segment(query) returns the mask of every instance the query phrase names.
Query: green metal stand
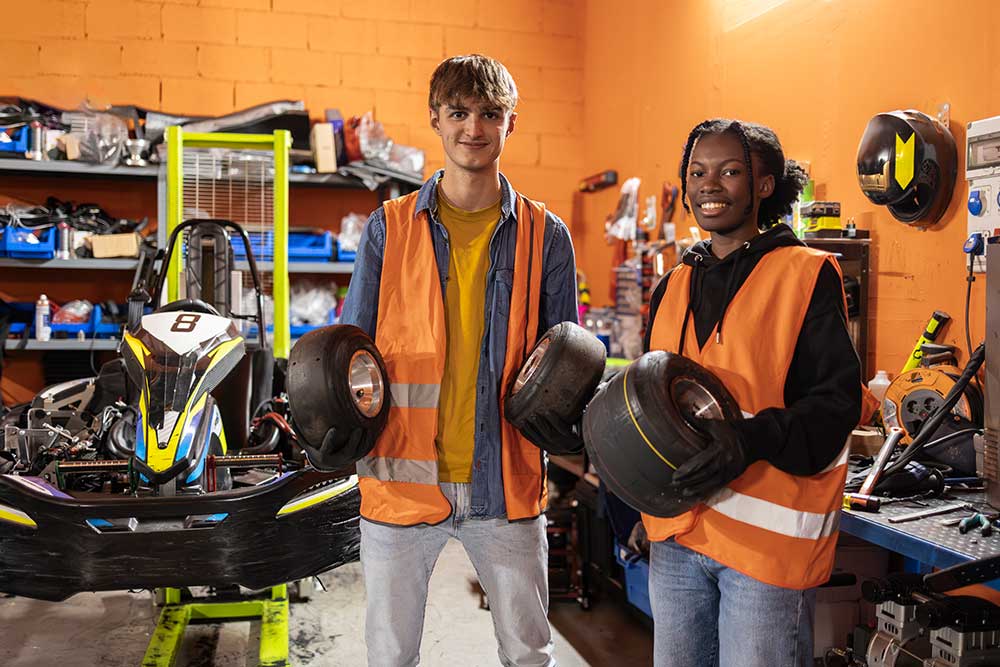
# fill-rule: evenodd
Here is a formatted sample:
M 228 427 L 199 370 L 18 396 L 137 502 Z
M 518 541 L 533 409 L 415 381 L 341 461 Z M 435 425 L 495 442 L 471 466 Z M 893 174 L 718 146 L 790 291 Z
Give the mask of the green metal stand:
M 287 584 L 272 587 L 270 599 L 259 599 L 231 602 L 209 602 L 181 604 L 180 589 L 165 588 L 165 606 L 162 611 L 155 631 L 148 646 L 141 667 L 173 667 L 185 631 L 189 623 L 219 623 L 229 621 L 256 619 L 261 620 L 259 659 L 259 667 L 285 667 L 289 665 L 289 632 L 288 628 L 289 606 Z
M 275 357 L 287 359 L 290 351 L 290 325 L 289 314 L 290 292 L 288 273 L 288 193 L 291 135 L 288 130 L 276 130 L 271 134 L 197 133 L 185 132 L 181 126 L 171 126 L 166 129 L 167 157 L 167 208 L 166 237 L 184 220 L 184 179 L 183 158 L 185 149 L 217 148 L 230 150 L 273 151 L 274 168 L 272 200 L 274 241 L 273 268 L 274 334 L 273 351 Z M 167 276 L 167 292 L 169 302 L 178 299 L 181 271 L 180 254 L 173 254 Z

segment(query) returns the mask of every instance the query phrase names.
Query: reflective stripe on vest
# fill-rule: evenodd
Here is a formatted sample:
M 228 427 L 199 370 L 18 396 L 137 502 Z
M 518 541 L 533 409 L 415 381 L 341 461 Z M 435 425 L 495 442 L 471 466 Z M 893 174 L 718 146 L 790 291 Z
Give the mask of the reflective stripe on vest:
M 391 399 L 388 423 L 371 453 L 357 464 L 362 501 L 361 514 L 368 520 L 397 525 L 436 524 L 446 519 L 453 510 L 438 486 L 438 464 L 435 442 L 440 391 L 445 359 L 445 311 L 428 214 L 416 215 L 417 192 L 384 203 L 386 227 L 383 266 L 395 270 L 382 270 L 375 342 L 385 361 Z M 519 196 L 517 205 L 516 244 L 505 360 L 501 388 L 508 387 L 537 338 L 545 217 L 545 207 Z M 545 481 L 541 452 L 502 417 L 502 394 L 501 390 L 501 428 L 503 484 L 508 519 L 515 520 L 539 515 L 545 508 Z
M 440 384 L 413 384 L 395 383 L 390 385 L 390 392 L 392 405 L 401 408 L 435 408 L 439 405 Z
M 643 516 L 651 541 L 673 537 L 677 542 L 764 583 L 800 590 L 825 583 L 832 571 L 848 451 L 847 445 L 825 470 L 808 477 L 790 475 L 761 460 L 755 463 L 727 487 L 682 516 L 666 519 Z M 730 390 L 743 412 L 755 414 L 767 408 L 784 407 L 784 385 L 808 306 L 821 269 L 828 260 L 839 271 L 839 266 L 825 253 L 799 246 L 778 248 L 763 256 L 725 310 L 725 332 L 719 344 L 712 335 L 699 350 L 693 317 L 689 322 L 683 354 L 713 371 Z M 677 350 L 689 294 L 692 268 L 684 265 L 672 272 L 651 332 L 651 349 Z

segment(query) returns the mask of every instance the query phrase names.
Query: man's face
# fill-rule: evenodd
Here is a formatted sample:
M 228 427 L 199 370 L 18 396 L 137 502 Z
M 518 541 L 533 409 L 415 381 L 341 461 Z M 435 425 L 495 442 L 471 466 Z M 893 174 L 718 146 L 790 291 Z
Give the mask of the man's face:
M 493 168 L 499 160 L 507 137 L 513 132 L 517 113 L 508 112 L 488 102 L 472 98 L 463 98 L 462 100 L 442 105 L 437 109 L 430 109 L 431 126 L 441 138 L 446 156 L 446 168 L 458 169 L 475 172 Z
M 739 137 L 729 131 L 721 134 L 707 134 L 698 138 L 692 151 L 686 176 L 689 203 L 699 225 L 707 231 L 725 234 L 736 230 L 745 225 L 751 225 L 755 228 L 760 199 L 771 196 L 774 186 L 774 177 L 766 173 L 759 158 L 752 154 L 751 159 L 754 171 L 754 185 L 758 196 L 751 198 L 743 145 Z M 748 205 L 752 205 L 750 214 L 746 213 Z

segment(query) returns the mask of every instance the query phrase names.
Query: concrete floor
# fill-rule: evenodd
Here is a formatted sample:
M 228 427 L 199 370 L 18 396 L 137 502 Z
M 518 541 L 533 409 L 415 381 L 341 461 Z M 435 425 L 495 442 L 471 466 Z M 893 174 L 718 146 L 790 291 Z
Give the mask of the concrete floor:
M 158 614 L 148 592 L 81 594 L 59 604 L 20 598 L 0 598 L 0 665 L 7 667 L 138 667 Z M 489 612 L 480 610 L 474 571 L 459 542 L 451 541 L 442 553 L 431 581 L 422 647 L 422 665 L 433 667 L 458 665 L 487 667 L 499 664 Z M 359 565 L 355 563 L 321 576 L 328 590 L 318 590 L 310 603 L 293 603 L 290 612 L 290 649 L 293 665 L 333 666 L 365 666 L 364 630 L 364 588 Z M 605 602 L 586 613 L 573 603 L 553 602 L 551 611 L 557 662 L 562 667 L 651 664 L 652 636 L 626 610 L 612 602 Z M 239 667 L 256 665 L 256 624 L 245 622 L 220 625 L 192 626 L 185 635 L 183 652 L 177 662 L 178 667 Z

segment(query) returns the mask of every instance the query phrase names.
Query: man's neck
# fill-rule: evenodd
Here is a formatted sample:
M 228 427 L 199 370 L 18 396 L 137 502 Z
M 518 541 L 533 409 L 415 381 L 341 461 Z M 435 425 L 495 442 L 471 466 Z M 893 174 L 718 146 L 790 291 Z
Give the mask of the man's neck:
M 494 204 L 500 199 L 501 193 L 499 174 L 498 170 L 485 170 L 481 172 L 470 172 L 459 169 L 446 169 L 440 183 L 441 191 L 449 203 L 458 208 L 468 211 L 477 211 L 488 207 Z

